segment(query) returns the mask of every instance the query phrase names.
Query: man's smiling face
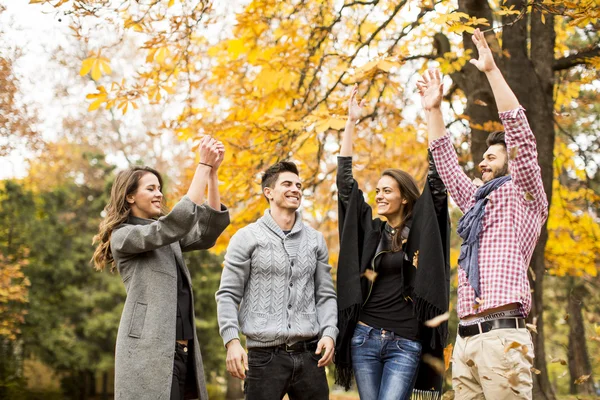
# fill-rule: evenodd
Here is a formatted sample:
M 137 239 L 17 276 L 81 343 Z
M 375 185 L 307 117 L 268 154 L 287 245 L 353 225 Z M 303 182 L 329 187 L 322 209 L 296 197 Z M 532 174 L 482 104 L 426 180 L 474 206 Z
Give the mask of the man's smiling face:
M 480 170 L 482 174 L 482 181 L 486 183 L 495 178 L 503 176 L 508 174 L 508 157 L 507 152 L 504 146 L 500 144 L 495 144 L 488 147 L 487 151 L 484 154 L 483 159 L 479 165 Z

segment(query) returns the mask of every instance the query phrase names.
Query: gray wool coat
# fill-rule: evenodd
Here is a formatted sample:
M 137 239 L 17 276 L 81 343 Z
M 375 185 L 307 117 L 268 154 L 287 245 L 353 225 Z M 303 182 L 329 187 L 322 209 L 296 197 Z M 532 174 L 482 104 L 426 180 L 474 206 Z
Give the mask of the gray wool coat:
M 169 214 L 156 220 L 131 217 L 112 232 L 110 244 L 115 263 L 124 283 L 127 295 L 118 331 L 115 360 L 115 399 L 123 400 L 138 399 L 170 399 L 176 337 L 177 269 L 179 264 L 191 288 L 191 277 L 184 261 L 182 252 L 210 248 L 229 223 L 229 212 L 223 205 L 219 212 L 204 204 L 198 206 L 185 195 Z M 201 354 L 196 332 L 194 329 L 193 358 L 197 391 L 197 396 L 202 400 L 208 399 Z

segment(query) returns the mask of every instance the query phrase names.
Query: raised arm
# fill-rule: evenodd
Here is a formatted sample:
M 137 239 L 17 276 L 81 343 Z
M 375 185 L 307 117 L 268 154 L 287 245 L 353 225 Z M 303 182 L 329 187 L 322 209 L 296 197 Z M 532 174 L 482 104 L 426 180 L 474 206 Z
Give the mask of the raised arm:
M 421 102 L 425 113 L 428 129 L 429 144 L 435 167 L 443 183 L 454 200 L 463 212 L 469 209 L 473 203 L 473 197 L 476 187 L 460 167 L 455 150 L 446 131 L 441 110 L 443 89 L 442 78 L 438 69 L 426 71 L 417 85 L 421 98 Z
M 111 239 L 111 250 L 123 254 L 136 254 L 149 251 L 177 241 L 183 238 L 200 219 L 207 218 L 208 211 L 205 206 L 200 206 L 204 201 L 204 194 L 208 180 L 209 168 L 203 164 L 214 164 L 218 156 L 218 151 L 214 145 L 216 141 L 209 136 L 205 136 L 202 140 L 200 147 L 200 159 L 202 164 L 198 165 L 186 196 L 176 205 L 170 213 L 149 224 L 141 225 L 125 225 L 112 232 Z
M 508 85 L 499 69 L 496 65 L 491 51 L 488 45 L 484 35 L 479 29 L 475 29 L 472 39 L 477 48 L 479 58 L 470 60 L 470 63 L 476 66 L 480 71 L 485 73 L 492 89 L 497 107 L 499 112 L 513 110 L 519 107 L 519 102 L 515 95 Z
M 218 156 L 211 168 L 208 179 L 208 194 L 207 203 L 201 206 L 207 208 L 206 218 L 199 219 L 198 221 L 180 241 L 182 252 L 212 248 L 218 237 L 229 224 L 229 213 L 226 207 L 220 203 L 220 197 L 218 185 L 218 170 L 224 157 L 225 148 L 222 142 L 216 141 L 212 148 L 218 152 Z
M 505 129 L 505 139 L 509 156 L 509 168 L 514 184 L 522 190 L 521 197 L 525 204 L 534 208 L 541 213 L 543 221 L 548 217 L 548 204 L 542 181 L 541 172 L 537 159 L 537 150 L 535 138 L 531 130 L 524 111 L 515 95 L 507 83 L 495 63 L 490 49 L 482 32 L 477 28 L 473 34 L 472 39 L 478 50 L 479 58 L 469 61 L 481 71 L 485 73 L 492 89 L 502 123 Z
M 214 209 L 218 211 L 221 207 L 220 202 L 220 195 L 218 185 L 218 170 L 224 158 L 225 152 L 225 148 L 222 142 L 218 141 L 215 143 L 215 147 L 218 152 L 218 156 L 214 164 L 210 170 L 208 182 L 208 205 Z
M 353 149 L 352 151 L 356 123 L 362 114 L 363 109 L 365 102 L 363 99 L 359 105 L 356 97 L 359 85 L 355 84 L 352 90 L 348 103 L 348 117 L 342 137 L 340 153 L 338 160 L 338 168 L 336 180 L 338 188 L 338 200 L 344 205 L 346 205 L 350 197 L 354 180 L 352 172 L 352 161 Z

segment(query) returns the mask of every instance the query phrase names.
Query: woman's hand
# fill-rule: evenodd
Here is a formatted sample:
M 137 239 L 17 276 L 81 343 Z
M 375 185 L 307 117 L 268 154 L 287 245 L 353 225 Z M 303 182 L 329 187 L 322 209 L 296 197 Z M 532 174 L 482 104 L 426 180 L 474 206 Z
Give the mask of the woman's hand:
M 437 69 L 430 69 L 425 72 L 417 83 L 417 87 L 421 98 L 421 102 L 422 106 L 425 111 L 430 111 L 434 109 L 439 109 L 442 101 L 443 87 L 442 79 L 440 71 Z
M 219 152 L 216 140 L 209 135 L 205 135 L 201 140 L 199 148 L 200 163 L 215 168 L 216 163 L 219 156 Z
M 356 97 L 358 90 L 358 86 L 356 83 L 352 89 L 350 97 L 348 101 L 348 121 L 355 123 L 362 116 L 364 108 L 365 102 L 364 98 L 359 104 Z

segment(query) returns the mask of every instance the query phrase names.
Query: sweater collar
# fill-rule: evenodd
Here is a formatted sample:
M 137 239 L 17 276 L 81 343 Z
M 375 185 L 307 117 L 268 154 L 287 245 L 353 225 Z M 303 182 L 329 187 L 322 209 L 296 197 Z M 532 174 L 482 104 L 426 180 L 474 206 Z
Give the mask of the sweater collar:
M 258 221 L 266 226 L 277 235 L 283 239 L 286 236 L 281 228 L 273 218 L 271 214 L 270 209 L 266 209 L 263 216 Z M 295 211 L 295 220 L 294 225 L 292 229 L 288 235 L 293 235 L 303 229 L 303 225 L 301 213 L 299 211 Z

